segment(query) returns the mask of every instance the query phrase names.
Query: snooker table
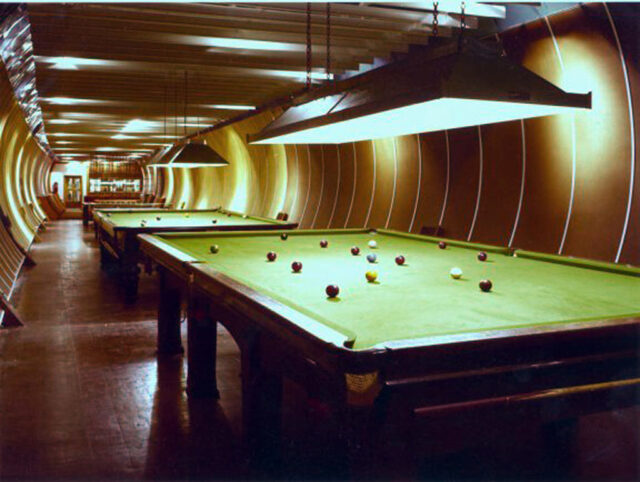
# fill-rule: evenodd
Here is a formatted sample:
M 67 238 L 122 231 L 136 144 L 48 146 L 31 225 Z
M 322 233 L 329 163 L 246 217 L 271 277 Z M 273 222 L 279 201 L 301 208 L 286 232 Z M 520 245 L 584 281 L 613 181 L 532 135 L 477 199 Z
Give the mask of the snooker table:
M 391 427 L 408 450 L 423 437 L 421 428 L 452 420 L 502 419 L 517 426 L 524 418 L 548 424 L 571 421 L 588 413 L 637 404 L 640 379 L 640 268 L 448 240 L 446 249 L 438 249 L 438 238 L 381 230 L 295 230 L 284 241 L 278 232 L 183 232 L 140 236 L 141 249 L 159 265 L 158 352 L 164 354 L 180 353 L 180 298 L 188 297 L 188 366 L 187 389 L 191 396 L 218 396 L 215 373 L 217 321 L 225 325 L 241 350 L 244 436 L 253 457 L 275 449 L 278 442 L 283 376 L 302 385 L 312 398 L 324 401 L 340 420 L 339 439 L 345 443 L 352 461 L 362 467 L 382 426 Z M 324 292 L 329 283 L 339 284 L 339 297 L 331 299 Z M 478 288 L 479 279 L 492 279 L 493 289 L 486 293 Z M 378 272 L 377 282 L 367 283 L 364 272 L 374 269 Z M 463 278 L 456 280 L 448 275 L 453 266 L 463 269 Z M 297 274 L 290 266 L 295 259 L 304 265 Z M 400 253 L 407 259 L 401 267 L 393 260 Z M 480 249 L 489 255 L 483 263 L 476 258 Z M 273 263 L 265 258 L 269 250 L 278 253 Z M 378 255 L 373 265 L 365 257 L 371 252 Z M 353 256 L 350 247 L 359 246 L 361 254 Z M 377 241 L 377 249 L 367 247 L 370 240 Z M 220 246 L 216 254 L 209 252 L 213 244 Z M 325 238 L 329 247 L 318 245 Z
M 105 270 L 115 267 L 121 278 L 126 302 L 135 302 L 137 295 L 140 269 L 138 265 L 143 259 L 139 250 L 138 235 L 142 233 L 157 233 L 173 231 L 227 231 L 242 230 L 246 231 L 259 230 L 290 229 L 295 228 L 297 224 L 280 222 L 272 219 L 245 215 L 235 212 L 218 209 L 202 210 L 137 209 L 106 209 L 94 211 L 94 222 L 101 253 L 101 265 Z M 151 266 L 146 264 L 149 272 Z
M 93 219 L 93 214 L 94 210 L 105 209 L 127 208 L 132 209 L 156 209 L 165 207 L 163 203 L 142 203 L 136 200 L 114 200 L 112 201 L 86 202 L 83 203 L 83 225 L 88 226 L 90 221 Z

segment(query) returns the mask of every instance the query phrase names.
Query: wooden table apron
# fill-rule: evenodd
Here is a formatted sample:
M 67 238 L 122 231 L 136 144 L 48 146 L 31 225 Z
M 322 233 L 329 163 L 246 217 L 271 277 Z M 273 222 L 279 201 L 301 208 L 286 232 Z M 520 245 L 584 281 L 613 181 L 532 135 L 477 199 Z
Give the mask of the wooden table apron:
M 463 414 L 471 419 L 492 413 L 513 414 L 544 422 L 569 419 L 590 413 L 638 403 L 640 318 L 483 332 L 395 342 L 377 348 L 356 350 L 326 342 L 300 328 L 305 316 L 243 285 L 188 256 L 147 236 L 142 236 L 142 248 L 161 268 L 158 346 L 160 353 L 167 347 L 179 352 L 179 319 L 175 319 L 175 308 L 165 311 L 165 305 L 177 306 L 178 302 L 168 300 L 183 293 L 188 296 L 188 391 L 191 396 L 219 396 L 215 380 L 216 322 L 222 322 L 242 350 L 243 421 L 246 438 L 257 452 L 278 442 L 282 376 L 288 377 L 307 389 L 310 396 L 328 402 L 341 419 L 342 437 L 358 458 L 367 453 L 380 423 L 395 427 L 410 445 L 420 436 L 419 426 Z M 167 312 L 174 312 L 170 321 Z

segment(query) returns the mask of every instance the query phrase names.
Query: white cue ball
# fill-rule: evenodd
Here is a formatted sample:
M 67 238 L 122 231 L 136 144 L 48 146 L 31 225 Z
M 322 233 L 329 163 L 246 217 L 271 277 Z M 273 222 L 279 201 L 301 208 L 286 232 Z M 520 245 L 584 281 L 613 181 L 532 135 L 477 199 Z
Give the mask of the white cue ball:
M 375 249 L 376 247 L 377 249 L 377 242 L 374 240 L 370 240 L 368 243 L 369 248 Z
M 461 269 L 457 267 L 453 267 L 450 271 L 450 276 L 454 279 L 459 279 L 461 278 L 463 273 Z

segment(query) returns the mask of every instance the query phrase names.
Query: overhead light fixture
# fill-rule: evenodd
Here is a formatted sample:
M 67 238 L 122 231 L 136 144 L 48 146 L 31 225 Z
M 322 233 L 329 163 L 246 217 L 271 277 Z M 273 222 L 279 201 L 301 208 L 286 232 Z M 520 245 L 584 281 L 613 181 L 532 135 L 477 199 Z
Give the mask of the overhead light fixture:
M 77 123 L 79 122 L 78 120 L 66 119 L 52 119 L 45 122 L 49 124 L 54 124 L 65 125 Z
M 153 155 L 148 165 L 152 167 L 198 168 L 203 167 L 224 167 L 230 165 L 227 161 L 208 145 L 199 141 L 193 140 L 187 144 L 165 146 Z
M 214 167 L 224 167 L 230 165 L 227 161 L 208 145 L 197 141 L 193 141 L 179 146 L 173 152 L 173 157 L 169 159 L 167 167 L 185 168 Z
M 37 62 L 41 62 L 49 64 L 50 68 L 62 70 L 76 70 L 80 67 L 99 66 L 104 65 L 109 63 L 109 61 L 94 59 L 73 57 L 63 56 L 59 57 L 38 56 L 34 57 Z
M 273 76 L 291 78 L 298 81 L 302 82 L 306 81 L 307 77 L 307 71 L 275 70 L 267 70 L 265 72 Z M 311 80 L 316 81 L 323 81 L 328 79 L 326 73 L 318 71 L 311 71 L 310 76 Z M 328 80 L 333 80 L 334 78 L 333 74 L 330 74 Z
M 242 111 L 247 110 L 251 110 L 255 109 L 255 106 L 240 105 L 224 104 L 214 104 L 212 105 L 208 105 L 207 107 L 215 109 L 228 110 L 240 110 Z
M 99 105 L 108 104 L 109 101 L 90 99 L 75 98 L 61 97 L 47 97 L 40 99 L 47 103 L 58 105 Z
M 122 133 L 133 132 L 146 132 L 154 129 L 158 127 L 158 123 L 153 121 L 147 121 L 139 119 L 134 119 L 127 122 L 121 131 Z
M 591 108 L 591 94 L 568 93 L 525 68 L 511 62 L 476 42 L 467 41 L 463 48 L 431 58 L 410 58 L 300 95 L 283 114 L 258 133 L 248 136 L 249 143 L 257 144 L 333 144 L 451 129 L 572 112 Z
M 231 38 L 206 37 L 200 38 L 199 42 L 210 47 L 215 47 L 211 51 L 216 52 L 216 48 L 250 50 L 273 51 L 283 51 L 287 52 L 304 51 L 305 47 L 301 44 L 282 42 L 269 41 L 245 39 Z

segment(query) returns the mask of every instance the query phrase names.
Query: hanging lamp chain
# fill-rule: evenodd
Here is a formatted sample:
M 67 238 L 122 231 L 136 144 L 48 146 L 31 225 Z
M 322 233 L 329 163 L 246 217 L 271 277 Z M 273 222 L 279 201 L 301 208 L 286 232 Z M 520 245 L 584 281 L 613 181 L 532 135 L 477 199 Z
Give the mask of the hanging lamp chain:
M 463 39 L 464 33 L 466 26 L 466 22 L 465 3 L 463 0 L 461 4 L 460 29 L 458 41 L 458 48 L 461 49 L 463 44 Z
M 437 37 L 439 32 L 438 29 L 439 25 L 438 14 L 438 3 L 437 1 L 433 3 L 433 20 L 432 35 L 433 37 Z
M 184 121 L 183 125 L 184 135 L 186 138 L 187 134 L 187 116 L 188 94 L 188 72 L 186 69 L 184 72 Z
M 311 80 L 312 58 L 312 51 L 311 28 L 311 3 L 307 1 L 306 32 L 306 88 L 309 89 L 311 88 Z
M 331 3 L 327 1 L 326 6 L 326 79 L 328 83 L 331 79 Z

